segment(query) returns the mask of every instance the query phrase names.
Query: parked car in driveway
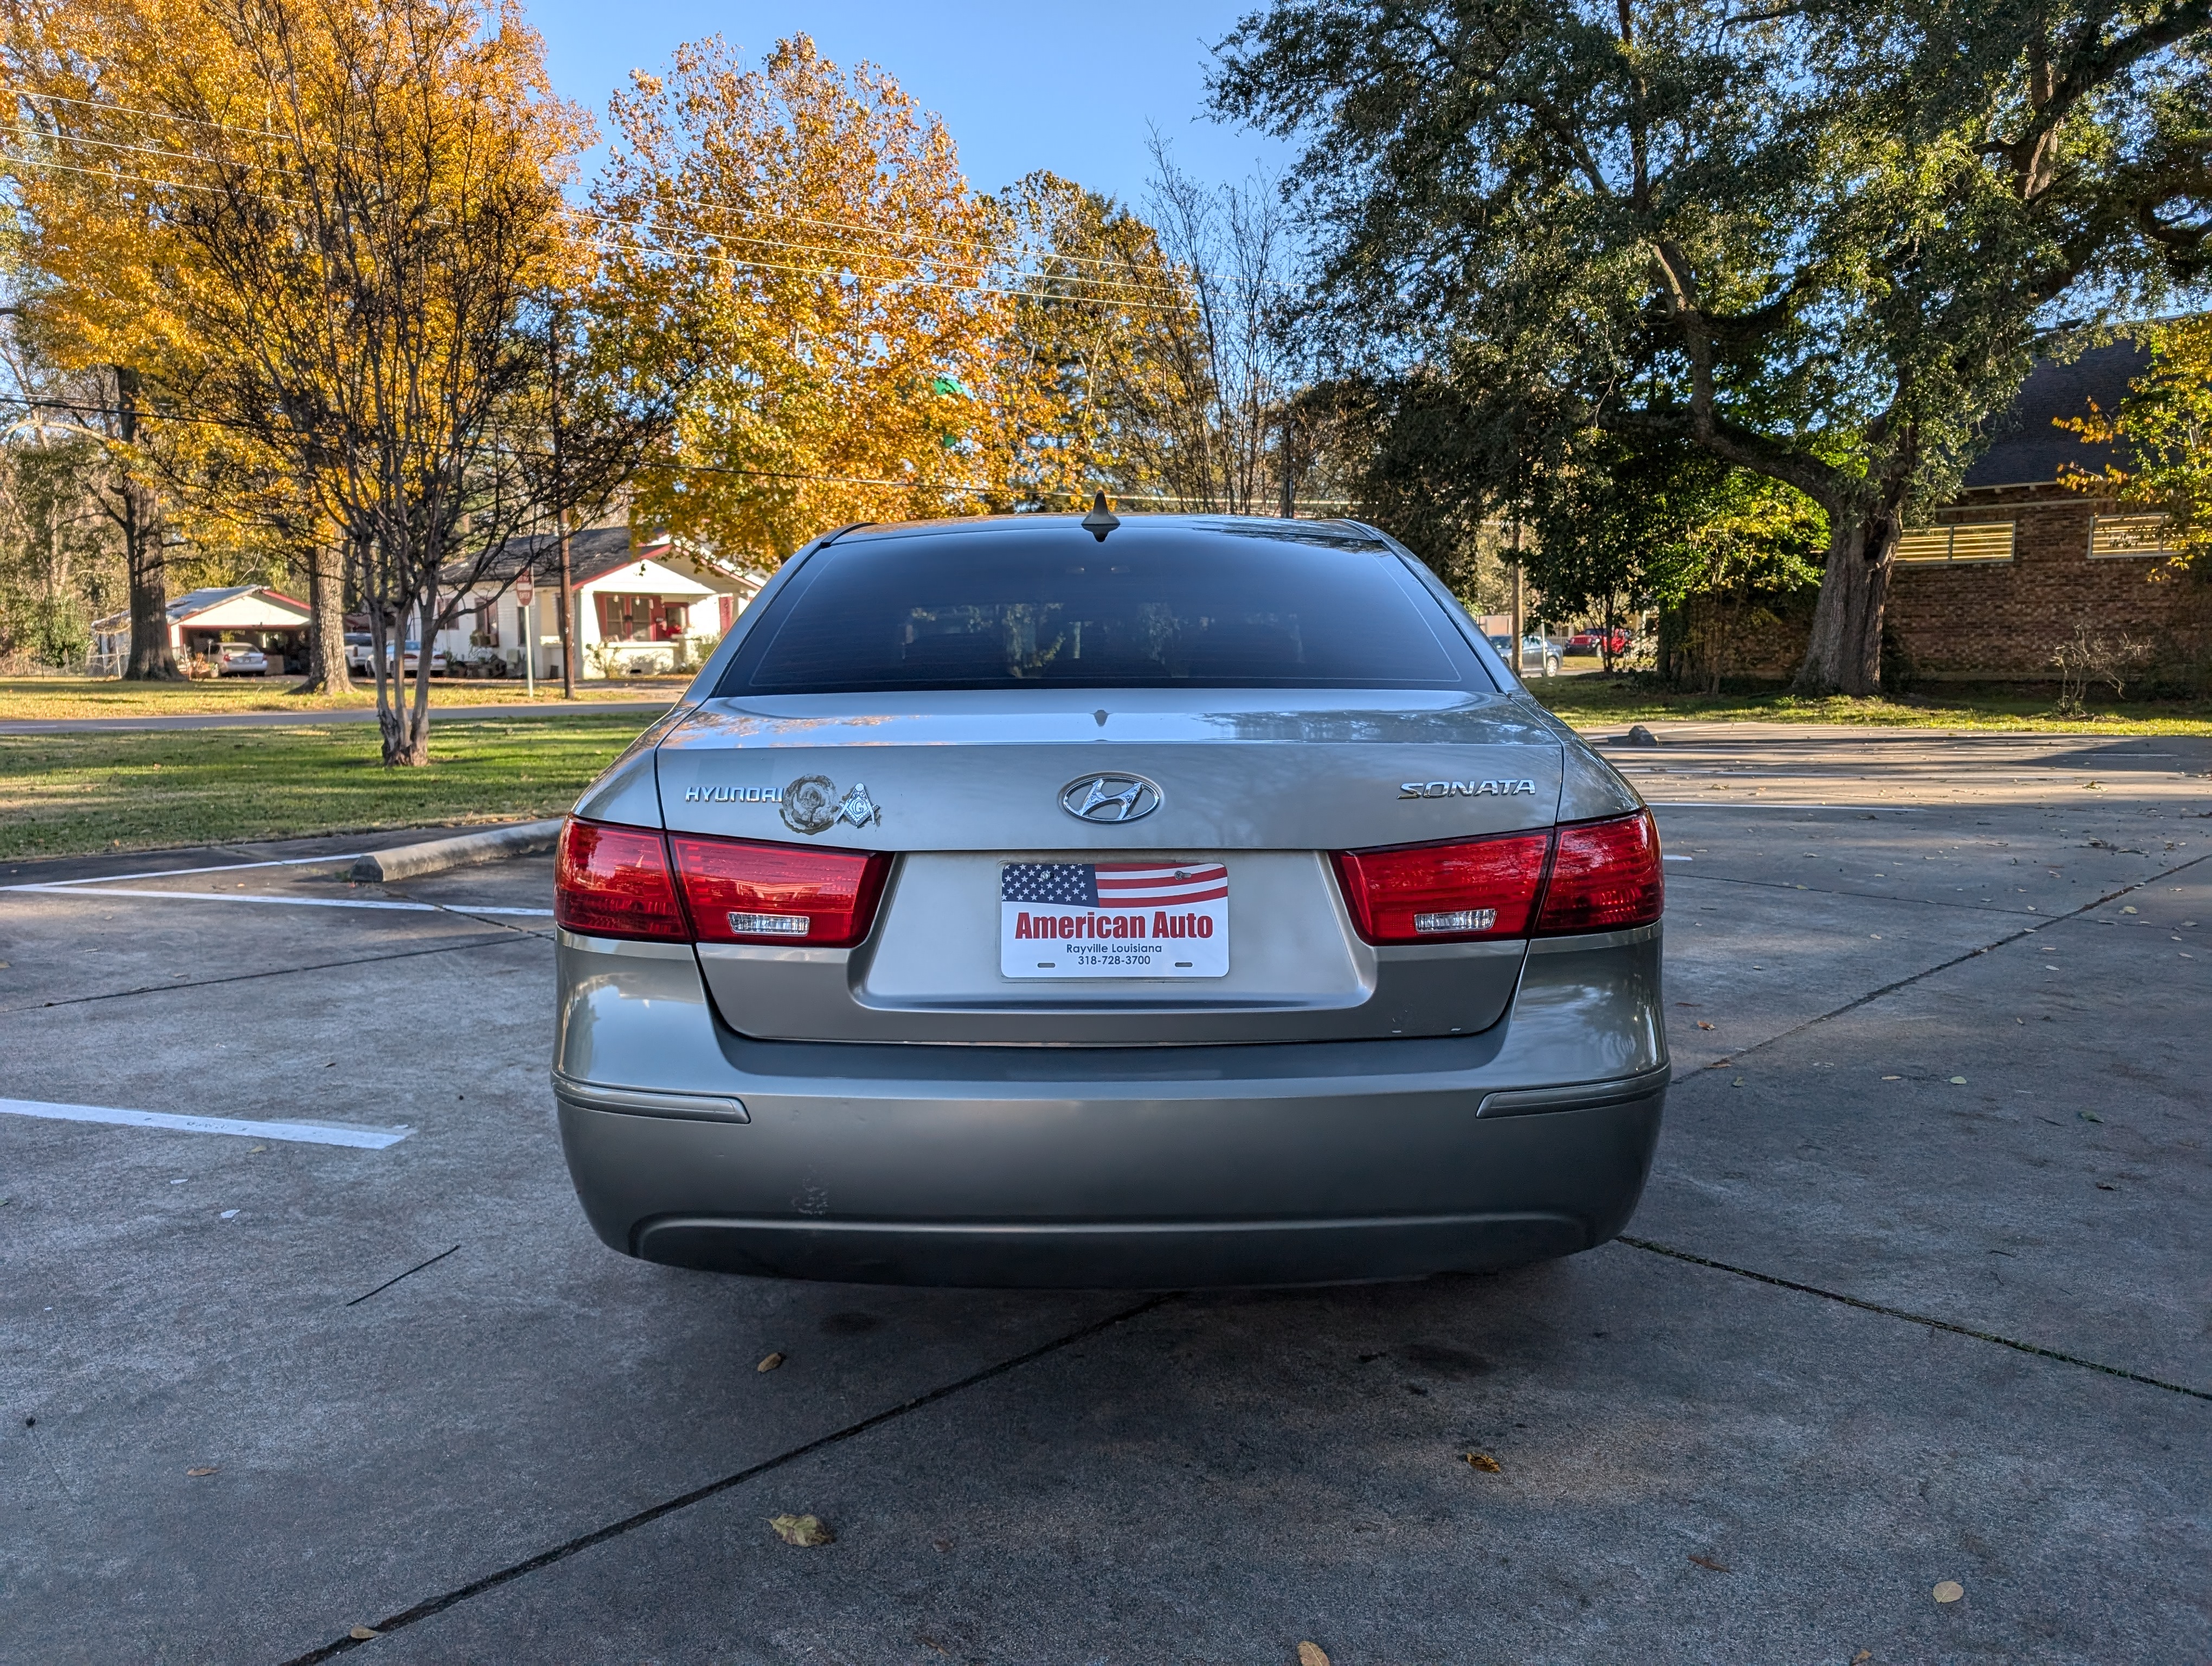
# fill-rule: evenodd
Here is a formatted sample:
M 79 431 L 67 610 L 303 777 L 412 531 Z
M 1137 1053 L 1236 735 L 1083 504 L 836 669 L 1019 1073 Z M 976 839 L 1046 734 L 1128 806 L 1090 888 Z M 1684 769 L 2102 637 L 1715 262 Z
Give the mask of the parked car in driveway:
M 251 644 L 224 641 L 216 644 L 210 654 L 217 676 L 259 676 L 266 674 L 269 668 L 267 657 L 262 649 Z
M 1562 1256 L 1613 1237 L 1635 1207 L 1656 1139 L 1669 1071 L 1661 1000 L 1662 866 L 1652 817 L 1619 774 L 1516 686 L 1483 635 L 1425 566 L 1382 532 L 1352 523 L 1091 514 L 848 529 L 801 550 L 748 609 L 684 695 L 579 801 L 559 840 L 554 1091 L 566 1158 L 586 1214 L 607 1244 L 651 1262 L 759 1274 L 942 1285 L 1176 1287 L 1399 1277 Z
M 1559 668 L 1559 654 L 1556 647 L 1540 636 L 1533 634 L 1523 636 L 1519 670 L 1524 675 L 1531 672 L 1547 677 L 1556 674 Z M 1510 660 L 1510 635 L 1492 635 L 1488 640 L 1501 659 Z
M 1614 629 L 1608 639 L 1604 630 L 1586 630 L 1575 633 L 1569 638 L 1568 651 L 1576 654 L 1596 654 L 1603 652 L 1615 657 L 1626 654 L 1632 644 L 1632 635 L 1625 630 Z
M 366 632 L 348 632 L 343 635 L 348 667 L 354 675 L 367 678 L 373 676 L 374 648 L 372 635 Z M 405 672 L 411 672 L 416 668 L 420 657 L 420 642 L 407 642 L 401 662 Z M 444 675 L 447 669 L 447 657 L 444 648 L 434 646 L 431 660 L 431 675 Z M 392 643 L 386 642 L 385 657 L 387 668 L 392 659 Z

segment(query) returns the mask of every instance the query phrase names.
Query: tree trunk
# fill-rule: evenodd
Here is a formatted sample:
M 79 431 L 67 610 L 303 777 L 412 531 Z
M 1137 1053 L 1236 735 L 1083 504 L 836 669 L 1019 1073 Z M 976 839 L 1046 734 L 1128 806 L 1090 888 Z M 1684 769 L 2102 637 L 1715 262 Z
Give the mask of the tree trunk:
M 305 678 L 292 692 L 304 694 L 349 689 L 349 678 L 343 643 L 344 563 L 342 551 L 334 544 L 319 545 L 310 551 L 307 561 L 311 620 L 307 633 L 308 659 Z
M 422 767 L 429 763 L 428 741 L 429 679 L 437 616 L 434 598 L 414 602 L 400 616 L 392 699 L 388 705 L 380 701 L 379 720 L 382 742 L 382 762 L 388 766 Z M 411 614 L 418 650 L 411 696 L 404 670 L 404 655 Z
M 1799 692 L 1873 696 L 1881 692 L 1881 645 L 1886 593 L 1899 530 L 1897 505 L 1885 504 L 1858 514 L 1831 512 L 1831 541 L 1806 657 L 1793 683 Z
M 116 487 L 116 518 L 123 532 L 131 611 L 131 648 L 124 678 L 131 680 L 182 680 L 183 674 L 176 662 L 167 611 L 166 552 L 161 538 L 158 501 L 150 489 L 125 466 Z M 125 447 L 136 444 L 138 437 L 137 373 L 118 366 L 113 368 L 117 392 L 117 435 Z
M 124 488 L 125 526 L 125 539 L 131 614 L 131 648 L 124 678 L 131 680 L 182 680 L 184 674 L 176 662 L 167 610 L 166 557 L 157 528 L 141 517 L 141 499 L 148 496 L 143 488 L 131 483 Z

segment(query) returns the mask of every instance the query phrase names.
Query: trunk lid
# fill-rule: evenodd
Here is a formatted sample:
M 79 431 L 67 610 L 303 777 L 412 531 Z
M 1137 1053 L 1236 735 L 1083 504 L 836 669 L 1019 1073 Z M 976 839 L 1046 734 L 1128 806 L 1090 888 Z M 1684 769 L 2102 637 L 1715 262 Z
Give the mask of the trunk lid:
M 1555 819 L 1563 773 L 1560 741 L 1516 698 L 1448 691 L 1035 690 L 887 696 L 827 695 L 707 702 L 668 733 L 655 757 L 665 824 L 673 831 L 900 854 L 870 939 L 854 951 L 776 945 L 702 945 L 701 959 L 725 1022 L 749 1036 L 790 1039 L 1081 1045 L 1237 1043 L 1470 1033 L 1497 1021 L 1516 982 L 1524 946 L 1518 942 L 1370 946 L 1351 927 L 1326 852 L 1544 828 Z M 1222 977 L 1023 979 L 1001 975 L 1000 930 L 1000 862 L 1125 862 L 1222 863 L 1229 868 L 1229 973 Z M 1063 793 L 1112 775 L 1155 786 L 1158 805 L 1128 822 L 1081 820 L 1061 805 Z

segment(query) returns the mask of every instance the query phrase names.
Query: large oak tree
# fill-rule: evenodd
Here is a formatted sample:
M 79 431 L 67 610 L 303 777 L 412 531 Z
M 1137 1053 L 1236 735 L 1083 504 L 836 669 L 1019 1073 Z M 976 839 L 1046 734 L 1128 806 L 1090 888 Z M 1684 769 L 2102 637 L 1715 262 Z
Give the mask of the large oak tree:
M 2033 358 L 2100 317 L 2152 304 L 2168 284 L 2199 277 L 2212 205 L 2212 107 L 2203 50 L 2212 0 L 1905 0 L 1899 3 L 1738 0 L 1279 0 L 1231 34 L 1214 88 L 1219 110 L 1308 143 L 1294 179 L 1322 249 L 1313 300 L 1368 369 L 1446 378 L 1467 411 L 1467 465 L 1501 491 L 1565 435 L 1694 447 L 1802 491 L 1827 514 L 1830 544 L 1802 686 L 1862 694 L 1879 687 L 1881 615 L 1898 533 L 1909 519 L 1948 493 Z

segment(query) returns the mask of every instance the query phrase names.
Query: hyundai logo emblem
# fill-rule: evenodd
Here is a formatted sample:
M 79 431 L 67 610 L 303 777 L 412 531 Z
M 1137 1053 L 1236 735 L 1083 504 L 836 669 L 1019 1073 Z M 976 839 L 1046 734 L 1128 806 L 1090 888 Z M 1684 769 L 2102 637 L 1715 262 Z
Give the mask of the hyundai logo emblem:
M 1136 820 L 1158 809 L 1162 800 L 1161 790 L 1153 781 L 1139 776 L 1110 773 L 1081 777 L 1066 785 L 1060 794 L 1060 806 L 1069 813 L 1090 823 L 1119 824 Z

